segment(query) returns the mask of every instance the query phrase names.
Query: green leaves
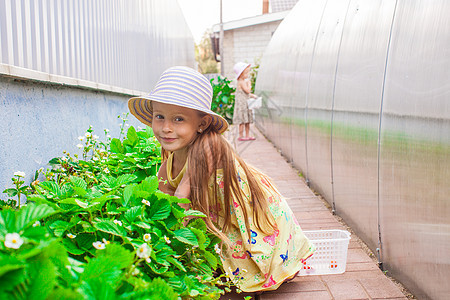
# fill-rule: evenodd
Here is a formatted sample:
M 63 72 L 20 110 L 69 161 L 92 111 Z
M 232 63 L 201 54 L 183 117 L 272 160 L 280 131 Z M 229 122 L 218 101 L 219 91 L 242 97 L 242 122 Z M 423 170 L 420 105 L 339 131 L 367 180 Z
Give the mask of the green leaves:
M 0 211 L 0 235 L 4 236 L 8 232 L 18 232 L 22 230 L 31 225 L 37 221 L 48 216 L 49 216 L 55 212 L 55 210 L 49 206 L 44 204 L 40 205 L 36 205 L 31 203 L 24 207 L 17 213 L 8 210 Z
M 104 186 L 110 189 L 115 189 L 136 179 L 136 176 L 129 174 L 123 174 L 116 178 L 111 176 L 104 176 L 102 179 Z
M 29 280 L 28 291 L 25 299 L 46 299 L 51 292 L 54 288 L 56 284 L 57 274 L 57 269 L 55 265 L 51 262 L 49 258 L 44 255 L 40 255 L 30 263 L 28 269 Z
M 112 153 L 124 153 L 124 146 L 123 148 L 122 143 L 119 139 L 115 138 L 113 140 L 112 138 L 110 145 L 110 149 Z
M 170 215 L 171 211 L 171 206 L 168 200 L 164 199 L 159 199 L 151 203 L 150 208 L 149 210 L 148 208 L 148 217 L 149 219 L 154 221 L 159 220 L 163 220 L 167 218 Z
M 124 213 L 124 217 L 130 224 L 134 222 L 138 216 L 142 213 L 142 206 L 135 206 L 131 208 Z
M 182 228 L 173 232 L 174 234 L 174 238 L 184 243 L 194 246 L 199 246 L 197 238 L 195 234 L 188 228 Z
M 87 187 L 87 183 L 86 182 L 83 178 L 72 176 L 70 176 L 70 181 L 73 185 L 73 187 L 77 187 L 83 189 L 84 191 Z
M 146 296 L 139 299 L 159 300 L 162 299 L 172 300 L 176 300 L 178 299 L 178 295 L 174 291 L 171 286 L 166 283 L 167 282 L 160 278 L 157 278 L 153 279 L 146 292 Z
M 54 209 L 47 205 L 40 205 L 38 206 L 32 203 L 30 203 L 25 207 L 21 210 L 16 221 L 16 230 L 21 230 L 27 226 L 31 225 L 35 222 L 39 220 L 49 216 L 54 213 Z
M 149 195 L 154 193 L 158 187 L 159 182 L 157 177 L 155 176 L 151 176 L 146 178 L 139 184 L 139 185 L 137 189 L 136 189 L 139 194 L 140 191 L 140 195 L 145 198 Z
M 61 237 L 64 233 L 70 226 L 71 224 L 68 222 L 60 220 L 56 220 L 56 221 L 51 224 L 50 224 L 49 228 L 53 230 L 54 235 L 58 237 Z
M 57 241 L 48 244 L 38 255 L 29 256 L 28 258 L 20 260 L 13 254 L 6 258 L 4 254 L 0 255 L 0 294 L 9 299 L 13 298 L 22 299 L 47 299 L 58 285 L 58 276 L 62 276 L 67 284 L 72 282 L 72 277 L 67 271 L 66 266 L 70 264 L 67 258 L 67 254 L 59 243 Z M 66 293 L 76 295 L 77 293 L 70 289 Z
M 137 135 L 136 131 L 132 125 L 127 132 L 127 137 L 129 144 L 134 146 L 135 145 L 138 143 L 139 139 L 138 135 Z
M 63 239 L 62 243 L 64 246 L 67 252 L 74 255 L 81 255 L 85 253 L 85 250 L 83 250 L 77 247 L 69 238 L 64 238 L 66 239 Z
M 234 108 L 235 94 L 234 96 L 235 89 L 230 86 L 231 81 L 226 78 L 219 76 L 215 82 L 212 78 L 211 82 L 213 89 L 213 97 L 211 107 L 212 110 L 217 113 L 223 117 L 229 122 L 231 123 L 233 115 Z
M 109 220 L 102 220 L 98 222 L 94 222 L 94 227 L 100 231 L 114 235 L 123 237 L 126 236 L 126 231 L 120 226 Z
M 45 180 L 32 186 L 25 186 L 21 176 L 12 181 L 18 186 L 4 191 L 20 199 L 20 194 L 27 195 L 28 204 L 16 210 L 15 205 L 0 211 L 0 298 L 11 299 L 183 299 L 195 297 L 201 299 L 218 299 L 222 291 L 218 287 L 220 279 L 213 279 L 214 268 L 218 267 L 218 258 L 212 250 L 218 241 L 208 232 L 201 212 L 193 210 L 186 211 L 178 205 L 190 201 L 165 194 L 158 190 L 159 181 L 156 175 L 160 161 L 160 147 L 150 128 L 138 131 L 130 126 L 124 140 L 114 139 L 101 142 L 90 127 L 81 139 L 83 159 L 68 155 L 50 160 L 51 170 L 37 172 L 34 180 Z M 5 244 L 6 235 L 10 238 L 14 232 L 15 244 Z M 232 98 L 222 97 L 222 101 L 229 102 Z M 186 227 L 187 217 L 193 218 Z

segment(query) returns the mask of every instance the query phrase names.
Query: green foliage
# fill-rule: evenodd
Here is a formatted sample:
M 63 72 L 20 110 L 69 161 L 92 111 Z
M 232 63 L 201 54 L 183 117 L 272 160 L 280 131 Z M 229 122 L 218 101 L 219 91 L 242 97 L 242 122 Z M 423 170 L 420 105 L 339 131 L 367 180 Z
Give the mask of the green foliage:
M 255 93 L 255 86 L 258 73 L 260 65 L 259 60 L 261 59 L 255 59 L 255 60 L 254 64 L 252 64 L 249 75 L 251 83 L 251 92 L 254 93 Z
M 195 58 L 198 64 L 199 71 L 203 74 L 210 73 L 218 73 L 218 64 L 214 57 L 214 54 L 212 48 L 211 37 L 210 39 L 211 32 L 206 31 L 203 35 L 202 39 L 201 39 L 200 43 L 195 45 Z
M 34 183 L 25 189 L 21 174 L 15 177 L 15 189 L 27 195 L 27 204 L 19 207 L 4 205 L 0 211 L 0 299 L 168 299 L 218 299 L 223 292 L 221 288 L 224 275 L 214 278 L 213 273 L 221 261 L 215 251 L 219 239 L 207 232 L 203 213 L 193 210 L 185 211 L 178 203 L 188 203 L 188 199 L 179 199 L 159 191 L 156 174 L 160 161 L 160 147 L 149 127 L 138 131 L 132 126 L 125 132 L 122 125 L 121 138 L 110 138 L 105 130 L 106 142 L 101 142 L 90 126 L 84 136 L 79 137 L 82 158 L 65 152 L 65 156 L 52 159 L 48 170 L 37 172 L 45 179 L 40 183 L 36 177 Z M 18 196 L 12 192 L 5 190 L 11 196 Z
M 213 97 L 211 106 L 211 110 L 223 117 L 231 124 L 233 116 L 235 97 L 234 93 L 236 89 L 230 86 L 231 81 L 226 78 L 222 78 L 221 76 L 218 76 L 217 80 L 211 79 L 211 83 L 213 88 Z

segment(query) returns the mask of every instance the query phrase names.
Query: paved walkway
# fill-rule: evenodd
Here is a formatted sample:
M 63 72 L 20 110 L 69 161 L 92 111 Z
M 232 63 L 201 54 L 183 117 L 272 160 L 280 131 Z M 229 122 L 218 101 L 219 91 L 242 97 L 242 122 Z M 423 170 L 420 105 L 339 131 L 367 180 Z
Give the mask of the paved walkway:
M 253 299 L 268 300 L 281 299 L 285 300 L 302 299 L 324 300 L 335 299 L 407 299 L 401 288 L 392 282 L 378 267 L 376 263 L 363 249 L 361 244 L 357 242 L 357 237 L 353 235 L 349 245 L 346 272 L 338 275 L 323 275 L 296 277 L 292 282 L 283 284 L 277 291 L 267 292 L 255 297 L 251 294 L 242 294 L 238 295 L 228 294 L 220 299 L 243 299 L 243 296 L 251 295 Z M 346 229 L 329 210 L 324 202 L 312 192 L 305 182 L 303 178 L 299 176 L 296 170 L 292 168 L 274 147 L 259 131 L 252 126 L 252 133 L 257 137 L 256 141 L 236 142 L 235 146 L 239 154 L 249 163 L 270 176 L 275 182 L 282 194 L 286 197 L 291 208 L 294 212 L 303 230 L 338 229 Z

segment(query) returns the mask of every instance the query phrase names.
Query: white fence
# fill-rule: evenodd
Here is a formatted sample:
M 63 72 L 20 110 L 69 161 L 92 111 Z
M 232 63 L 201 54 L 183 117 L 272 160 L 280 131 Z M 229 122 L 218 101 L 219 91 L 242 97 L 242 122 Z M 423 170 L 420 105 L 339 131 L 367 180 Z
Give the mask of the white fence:
M 172 65 L 181 65 L 194 66 L 194 41 L 176 0 L 153 1 L 137 0 L 1 0 L 0 4 L 0 64 L 29 69 L 45 73 L 80 79 L 138 91 L 148 91 L 164 69 Z

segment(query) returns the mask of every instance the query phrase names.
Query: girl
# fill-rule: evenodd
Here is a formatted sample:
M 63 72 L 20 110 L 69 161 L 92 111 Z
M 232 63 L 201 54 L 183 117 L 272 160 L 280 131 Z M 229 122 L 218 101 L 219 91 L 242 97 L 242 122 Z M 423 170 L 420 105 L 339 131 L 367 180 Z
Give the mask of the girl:
M 250 127 L 250 123 L 253 123 L 253 115 L 252 111 L 248 106 L 248 101 L 249 97 L 254 98 L 258 98 L 253 94 L 251 92 L 251 84 L 248 77 L 250 70 L 250 64 L 239 62 L 234 65 L 234 70 L 236 74 L 237 82 L 237 86 L 235 94 L 235 103 L 233 117 L 233 124 L 239 124 L 239 135 L 238 140 L 241 141 L 255 140 L 255 138 L 249 135 Z M 243 136 L 244 132 L 245 128 L 245 137 Z
M 235 153 L 230 145 L 221 135 L 228 127 L 226 120 L 210 110 L 212 95 L 212 88 L 208 80 L 201 74 L 187 67 L 172 67 L 164 72 L 153 90 L 148 96 L 131 98 L 128 103 L 131 113 L 144 123 L 152 127 L 155 135 L 162 147 L 163 162 L 158 174 L 162 179 L 159 186 L 160 190 L 171 195 L 190 199 L 190 206 L 184 207 L 198 210 L 208 216 L 205 220 L 209 230 L 222 239 L 224 245 L 221 257 L 224 269 L 236 285 L 243 291 L 250 292 L 276 289 L 285 281 L 294 277 L 300 269 L 303 261 L 313 254 L 314 248 L 302 232 L 292 212 L 283 198 L 268 177 L 248 165 Z

